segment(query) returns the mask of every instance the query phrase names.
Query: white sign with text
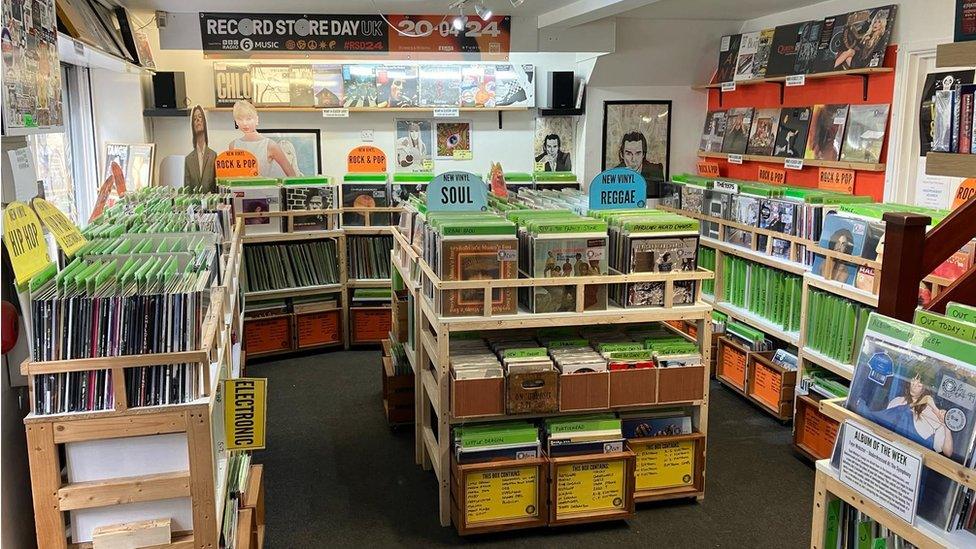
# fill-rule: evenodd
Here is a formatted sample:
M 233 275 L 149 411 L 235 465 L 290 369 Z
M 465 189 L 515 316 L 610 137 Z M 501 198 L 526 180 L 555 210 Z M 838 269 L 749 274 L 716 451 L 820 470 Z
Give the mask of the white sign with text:
M 842 482 L 908 523 L 913 525 L 917 509 L 922 459 L 918 453 L 877 436 L 863 426 L 848 420 L 844 425 L 839 457 L 839 477 Z

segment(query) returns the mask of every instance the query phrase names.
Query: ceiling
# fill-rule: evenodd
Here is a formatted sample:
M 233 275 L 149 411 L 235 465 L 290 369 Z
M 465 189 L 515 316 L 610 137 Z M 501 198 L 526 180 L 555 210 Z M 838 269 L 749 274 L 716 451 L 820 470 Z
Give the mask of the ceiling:
M 160 10 L 174 12 L 212 11 L 219 12 L 332 13 L 343 13 L 366 14 L 380 12 L 387 14 L 414 14 L 418 15 L 446 13 L 454 0 L 279 0 L 273 3 L 266 0 L 200 0 L 191 3 L 186 0 L 119 0 L 120 3 L 131 9 L 150 10 Z M 534 17 L 544 12 L 571 4 L 577 0 L 525 0 L 521 6 L 513 8 L 509 0 L 483 0 L 486 6 L 499 14 Z M 476 0 L 468 0 L 468 6 L 466 10 L 469 14 L 473 11 Z
M 709 0 L 659 0 L 621 14 L 617 17 L 653 19 L 731 20 L 744 21 L 823 2 L 824 0 Z

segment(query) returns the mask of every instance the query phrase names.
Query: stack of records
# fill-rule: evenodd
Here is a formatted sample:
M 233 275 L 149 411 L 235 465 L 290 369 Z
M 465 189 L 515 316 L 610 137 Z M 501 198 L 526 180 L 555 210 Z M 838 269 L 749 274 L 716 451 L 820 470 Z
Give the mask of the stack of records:
M 562 375 L 569 375 L 582 373 L 607 372 L 607 360 L 590 346 L 586 339 L 564 339 L 562 340 L 553 340 L 548 343 L 549 353 Z
M 512 421 L 487 424 L 474 424 L 460 426 L 454 429 L 453 438 L 455 459 L 458 464 L 499 461 L 533 459 L 541 456 L 541 447 L 538 428 L 533 424 L 522 421 Z
M 385 208 L 391 205 L 387 173 L 347 173 L 343 179 L 341 192 L 343 208 L 367 209 L 372 208 Z M 343 213 L 342 222 L 344 226 L 365 226 L 367 213 L 359 212 Z M 390 225 L 391 217 L 389 213 L 369 213 L 369 226 L 377 226 Z
M 462 380 L 467 379 L 484 379 L 504 377 L 504 371 L 495 353 L 480 338 L 464 339 L 451 338 L 450 347 L 450 371 L 454 379 Z
M 246 214 L 257 214 L 252 217 L 245 218 L 244 222 L 247 234 L 257 234 L 278 233 L 282 231 L 281 222 L 281 217 L 262 216 L 258 214 L 281 211 L 281 190 L 276 179 L 263 177 L 239 177 L 220 180 L 221 184 L 229 189 L 232 199 L 233 211 L 235 215 Z
M 520 210 L 507 213 L 507 217 L 518 224 L 519 254 L 519 270 L 523 276 L 533 278 L 568 278 L 606 275 L 608 271 L 607 254 L 607 222 L 568 212 L 564 210 Z M 528 310 L 535 313 L 576 312 L 576 286 L 540 286 L 520 288 L 519 301 Z M 592 284 L 584 287 L 584 310 L 605 310 L 607 306 L 607 284 Z
M 524 190 L 533 188 L 533 177 L 531 173 L 525 172 L 505 172 L 504 175 L 506 189 L 510 199 L 513 195 L 517 196 Z M 485 179 L 490 181 L 490 178 Z
M 726 332 L 734 340 L 745 347 L 748 350 L 753 352 L 762 351 L 768 351 L 771 347 L 771 342 L 767 340 L 765 334 L 746 325 L 735 321 L 728 321 L 726 324 Z
M 693 433 L 692 418 L 688 412 L 680 410 L 664 410 L 655 412 L 633 412 L 620 414 L 622 425 L 622 435 L 628 439 L 669 436 L 689 434 Z
M 331 178 L 324 176 L 304 176 L 300 177 L 286 177 L 281 180 L 284 190 L 284 208 L 289 211 L 317 211 L 338 209 L 339 204 L 338 187 Z M 337 216 L 321 214 L 295 216 L 292 220 L 292 231 L 325 230 L 338 227 L 329 221 Z
M 336 243 L 332 238 L 305 242 L 296 242 L 280 244 L 249 244 L 243 247 L 244 273 L 243 286 L 245 291 L 250 292 L 278 290 L 335 284 L 339 283 Z
M 358 288 L 353 291 L 350 307 L 383 307 L 388 306 L 392 298 L 392 290 L 389 288 Z
M 555 371 L 555 366 L 553 361 L 548 355 L 548 350 L 544 347 L 531 347 L 527 348 L 509 348 L 499 352 L 506 376 L 518 374 L 522 374 Z
M 546 419 L 545 424 L 547 452 L 550 457 L 589 454 L 602 454 L 622 452 L 625 447 L 625 440 L 622 433 L 621 420 L 613 414 L 595 414 L 589 415 Z
M 734 256 L 724 255 L 723 260 L 722 273 L 724 294 L 720 299 L 752 313 L 789 332 L 793 332 L 799 329 L 802 288 L 802 277 Z
M 362 236 L 352 235 L 347 237 L 348 249 L 348 274 L 351 279 L 387 279 L 391 277 L 390 270 L 390 255 L 394 244 L 392 235 L 374 235 Z
M 420 197 L 426 190 L 428 185 L 433 178 L 433 174 L 429 173 L 417 173 L 400 172 L 393 174 L 393 179 L 390 185 L 390 206 L 402 208 L 406 206 L 411 197 Z M 392 222 L 398 224 L 402 223 L 398 214 L 394 214 Z
M 697 344 L 689 340 L 685 337 L 672 332 L 664 332 L 644 340 L 644 347 L 652 352 L 657 367 L 662 368 L 701 366 L 702 360 Z
M 844 364 L 852 364 L 856 352 L 872 309 L 864 305 L 827 292 L 811 289 L 808 298 L 806 345 L 813 350 Z
M 518 245 L 515 224 L 494 214 L 477 212 L 446 213 L 427 213 L 423 241 L 423 258 L 442 281 L 484 280 L 499 280 L 517 278 Z M 484 314 L 484 289 L 447 290 L 435 293 L 432 285 L 425 279 L 425 293 L 435 301 L 437 311 L 443 316 L 479 316 Z M 513 314 L 517 312 L 516 292 L 514 288 L 497 288 L 492 290 L 491 301 L 493 314 Z

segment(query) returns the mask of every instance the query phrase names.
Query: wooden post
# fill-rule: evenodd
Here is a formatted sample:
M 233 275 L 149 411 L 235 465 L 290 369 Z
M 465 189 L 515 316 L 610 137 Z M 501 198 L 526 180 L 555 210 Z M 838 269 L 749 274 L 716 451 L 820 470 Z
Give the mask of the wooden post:
M 823 541 L 826 524 L 826 509 L 829 498 L 823 473 L 816 472 L 815 480 L 814 499 L 811 532 L 811 538 L 810 549 L 823 549 Z
M 27 442 L 36 530 L 38 546 L 45 548 L 67 548 L 65 524 L 60 511 L 58 492 L 61 485 L 60 462 L 53 432 L 54 425 L 48 421 L 27 425 Z
M 209 406 L 205 404 L 196 407 L 186 413 L 186 427 L 191 483 L 190 490 L 193 519 L 194 546 L 199 549 L 214 549 L 218 547 L 218 536 L 215 497 L 215 485 L 212 435 Z
M 904 213 L 885 213 L 882 219 L 886 222 L 884 252 L 882 264 L 878 311 L 887 316 L 910 322 L 917 306 L 918 287 L 920 282 L 928 273 L 922 271 L 924 247 L 926 229 L 931 220 L 928 216 Z

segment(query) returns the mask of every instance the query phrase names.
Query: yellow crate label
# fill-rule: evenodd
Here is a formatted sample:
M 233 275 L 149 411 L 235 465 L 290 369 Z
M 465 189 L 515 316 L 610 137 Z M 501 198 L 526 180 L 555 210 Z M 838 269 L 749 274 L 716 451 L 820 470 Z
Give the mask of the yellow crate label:
M 636 454 L 635 481 L 635 489 L 639 491 L 681 486 L 691 486 L 694 482 L 695 458 L 695 441 L 681 441 L 679 442 L 631 444 L 631 448 Z
M 37 197 L 32 200 L 33 207 L 43 224 L 53 234 L 58 245 L 70 259 L 87 241 L 73 222 L 54 205 L 42 198 Z
M 605 510 L 626 509 L 626 496 L 625 461 L 620 459 L 604 462 L 558 465 L 556 477 L 556 515 L 561 518 L 567 515 Z
M 3 218 L 3 240 L 10 257 L 17 285 L 25 283 L 50 264 L 46 245 L 38 217 L 28 205 L 21 202 L 12 202 L 4 209 Z
M 465 520 L 468 525 L 494 521 L 538 517 L 538 466 L 467 473 L 465 477 Z

